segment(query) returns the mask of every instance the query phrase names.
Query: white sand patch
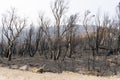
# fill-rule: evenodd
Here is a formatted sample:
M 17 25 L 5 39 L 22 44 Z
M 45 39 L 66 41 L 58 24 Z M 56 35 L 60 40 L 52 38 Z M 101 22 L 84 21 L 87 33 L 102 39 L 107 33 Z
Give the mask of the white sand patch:
M 87 76 L 89 75 L 84 75 L 71 72 L 64 72 L 60 74 L 56 73 L 48 73 L 48 72 L 40 74 L 36 73 L 34 73 L 26 71 L 14 70 L 0 67 L 0 80 L 120 80 L 120 77 L 118 76 L 104 77 L 90 76 L 91 75 Z

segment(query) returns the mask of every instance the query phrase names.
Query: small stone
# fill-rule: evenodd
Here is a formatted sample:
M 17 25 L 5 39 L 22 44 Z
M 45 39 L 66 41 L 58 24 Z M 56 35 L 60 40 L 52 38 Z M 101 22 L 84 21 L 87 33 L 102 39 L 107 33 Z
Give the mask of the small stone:
M 10 68 L 13 69 L 18 69 L 20 67 L 17 65 L 11 65 Z
M 22 66 L 18 69 L 25 71 L 28 70 L 28 66 L 26 65 Z

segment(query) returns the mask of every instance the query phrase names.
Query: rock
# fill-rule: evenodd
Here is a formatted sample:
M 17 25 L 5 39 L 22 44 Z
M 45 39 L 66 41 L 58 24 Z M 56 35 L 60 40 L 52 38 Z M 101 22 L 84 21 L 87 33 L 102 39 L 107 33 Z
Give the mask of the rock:
M 43 73 L 43 68 L 39 68 L 33 67 L 35 68 L 31 68 L 31 71 L 37 73 Z
M 46 65 L 41 66 L 43 67 L 36 68 L 38 67 L 31 68 L 31 71 L 37 73 L 43 73 Z
M 28 70 L 28 66 L 26 65 L 22 66 L 18 69 L 25 71 Z
M 10 68 L 13 69 L 18 69 L 20 67 L 17 65 L 11 65 Z

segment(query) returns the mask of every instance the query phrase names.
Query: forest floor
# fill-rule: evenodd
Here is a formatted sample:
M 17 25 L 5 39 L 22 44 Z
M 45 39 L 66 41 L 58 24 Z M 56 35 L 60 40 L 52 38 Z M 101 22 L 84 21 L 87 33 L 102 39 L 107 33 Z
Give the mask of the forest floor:
M 12 61 L 8 61 L 7 58 L 0 58 L 0 80 L 120 80 L 120 66 L 119 64 L 117 68 L 114 63 L 115 62 L 109 62 L 110 60 L 114 61 L 114 56 L 110 56 L 104 61 L 104 56 L 102 60 L 102 55 L 100 58 L 98 62 L 98 58 L 95 62 L 95 69 L 97 70 L 91 70 L 89 73 L 88 68 L 88 64 L 87 57 L 82 57 L 78 59 L 72 59 L 68 58 L 63 61 L 61 60 L 56 61 L 48 59 L 43 58 L 45 57 L 41 57 L 37 55 L 34 57 L 18 57 L 14 56 L 12 57 Z M 43 72 L 44 73 L 37 73 L 31 70 L 42 68 L 44 65 Z M 118 73 L 117 75 L 114 75 L 114 70 L 116 69 Z M 90 69 L 92 69 L 92 61 L 90 61 Z M 101 72 L 97 72 L 100 68 Z M 106 63 L 109 64 L 109 66 L 106 65 Z M 108 62 L 105 63 L 105 61 L 106 61 Z M 120 55 L 118 56 L 119 58 L 120 56 Z M 120 61 L 119 59 L 118 61 Z

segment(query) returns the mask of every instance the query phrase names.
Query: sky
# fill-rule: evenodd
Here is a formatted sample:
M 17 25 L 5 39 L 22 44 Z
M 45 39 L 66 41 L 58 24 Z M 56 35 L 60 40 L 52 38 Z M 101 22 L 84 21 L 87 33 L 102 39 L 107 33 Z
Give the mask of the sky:
M 17 12 L 20 16 L 24 16 L 25 17 L 31 22 L 36 22 L 38 17 L 38 13 L 42 12 L 43 13 L 48 17 L 52 18 L 53 17 L 52 14 L 51 10 L 50 5 L 54 0 L 0 0 L 0 17 L 7 11 L 11 9 L 11 8 L 15 8 Z M 80 15 L 83 15 L 85 11 L 86 10 L 90 10 L 92 14 L 96 14 L 99 10 L 102 13 L 107 13 L 111 16 L 115 15 L 116 7 L 120 1 L 120 0 L 64 0 L 69 2 L 68 6 L 69 6 L 68 12 L 65 14 L 69 15 L 77 13 L 80 13 Z

